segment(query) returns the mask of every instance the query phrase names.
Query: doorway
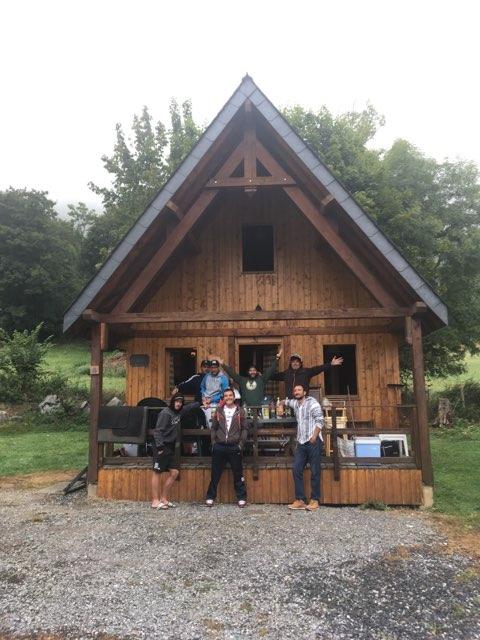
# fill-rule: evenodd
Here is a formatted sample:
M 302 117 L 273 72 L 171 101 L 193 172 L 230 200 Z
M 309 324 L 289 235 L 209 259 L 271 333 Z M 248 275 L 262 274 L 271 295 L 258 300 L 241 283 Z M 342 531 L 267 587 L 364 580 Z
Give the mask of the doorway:
M 247 376 L 249 367 L 253 365 L 262 373 L 274 363 L 276 355 L 280 347 L 280 344 L 258 344 L 243 344 L 239 345 L 239 373 L 243 376 Z M 266 395 L 276 399 L 279 395 L 279 382 L 275 381 L 269 381 L 266 386 Z

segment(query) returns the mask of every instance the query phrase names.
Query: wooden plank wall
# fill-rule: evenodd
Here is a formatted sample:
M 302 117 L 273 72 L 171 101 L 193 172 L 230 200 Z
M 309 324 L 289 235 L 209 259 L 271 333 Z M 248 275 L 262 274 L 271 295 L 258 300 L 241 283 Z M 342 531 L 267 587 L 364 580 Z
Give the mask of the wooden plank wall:
M 376 501 L 392 505 L 418 505 L 422 503 L 422 492 L 421 471 L 414 469 L 341 469 L 340 482 L 333 481 L 333 469 L 325 469 L 321 474 L 323 504 L 361 504 L 372 501 Z M 109 499 L 148 501 L 151 496 L 150 490 L 151 470 L 143 468 L 104 468 L 99 471 L 97 497 Z M 294 488 L 291 469 L 283 468 L 260 469 L 258 480 L 254 482 L 251 469 L 245 470 L 249 503 L 287 504 L 293 500 Z M 196 469 L 182 469 L 180 481 L 174 483 L 171 496 L 174 501 L 187 502 L 200 502 L 204 500 L 210 477 L 210 469 L 194 468 Z M 224 503 L 235 502 L 231 471 L 226 470 L 219 486 L 218 501 Z M 309 496 L 309 470 L 305 471 L 305 488 Z
M 195 234 L 200 252 L 182 257 L 143 309 L 147 311 L 254 310 L 258 303 L 264 310 L 285 309 L 308 310 L 320 308 L 357 307 L 378 306 L 370 294 L 329 247 L 319 244 L 318 234 L 283 193 L 270 190 L 257 192 L 253 199 L 238 193 L 225 200 L 200 222 Z M 275 272 L 271 274 L 242 273 L 242 224 L 270 224 L 274 226 L 275 248 Z
M 397 426 L 397 418 L 395 410 L 391 409 L 370 408 L 364 405 L 394 405 L 400 402 L 399 390 L 387 387 L 391 383 L 400 382 L 397 338 L 390 334 L 357 334 L 353 333 L 344 335 L 290 336 L 290 350 L 303 355 L 306 366 L 323 363 L 323 346 L 334 344 L 355 344 L 357 353 L 357 371 L 358 395 L 351 399 L 354 420 L 374 420 L 376 426 L 384 428 Z M 166 350 L 170 348 L 193 348 L 197 350 L 198 361 L 212 354 L 216 354 L 228 359 L 228 338 L 194 337 L 190 338 L 135 338 L 125 343 L 128 357 L 133 353 L 149 355 L 150 361 L 149 367 L 127 367 L 126 392 L 127 403 L 134 405 L 141 399 L 150 396 L 165 397 L 168 392 L 166 374 Z M 312 379 L 312 385 L 324 384 L 323 374 Z M 352 411 L 348 412 L 348 419 L 352 419 Z

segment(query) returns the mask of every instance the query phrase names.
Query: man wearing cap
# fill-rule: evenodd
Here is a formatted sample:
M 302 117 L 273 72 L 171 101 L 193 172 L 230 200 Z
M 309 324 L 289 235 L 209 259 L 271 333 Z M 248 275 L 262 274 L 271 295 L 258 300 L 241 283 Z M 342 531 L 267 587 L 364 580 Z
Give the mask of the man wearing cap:
M 191 376 L 191 377 L 177 385 L 172 391 L 172 395 L 181 394 L 194 395 L 195 401 L 201 403 L 202 399 L 201 391 L 200 390 L 203 379 L 209 372 L 210 368 L 210 362 L 207 360 L 202 360 L 200 367 L 200 372 Z
M 267 368 L 263 374 L 253 365 L 248 368 L 248 376 L 242 376 L 233 371 L 233 369 L 226 364 L 220 358 L 219 361 L 225 371 L 233 380 L 239 384 L 242 402 L 249 406 L 261 406 L 265 393 L 265 387 L 277 368 L 277 364 L 282 354 L 282 349 L 276 354 L 276 358 L 271 366 Z
M 190 411 L 199 407 L 200 403 L 196 402 L 185 405 L 183 395 L 174 395 L 170 401 L 170 405 L 159 413 L 156 425 L 153 433 L 155 444 L 153 463 L 153 473 L 151 485 L 152 497 L 152 508 L 164 510 L 174 506 L 169 500 L 168 493 L 179 473 L 178 467 L 175 461 L 175 444 L 182 417 Z M 160 495 L 160 473 L 168 473 L 165 481 Z
M 300 384 L 305 390 L 308 395 L 311 378 L 323 372 L 328 370 L 333 366 L 340 366 L 343 362 L 343 357 L 333 357 L 330 363 L 320 365 L 311 367 L 304 367 L 302 357 L 296 353 L 291 355 L 289 366 L 286 370 L 273 375 L 270 380 L 285 381 L 285 394 L 287 398 L 292 398 L 295 385 Z
M 284 403 L 293 409 L 297 422 L 297 444 L 294 456 L 293 469 L 292 469 L 295 487 L 295 501 L 289 505 L 289 509 L 296 510 L 315 510 L 319 508 L 320 492 L 320 464 L 322 448 L 322 430 L 324 423 L 323 413 L 320 404 L 312 397 L 307 395 L 306 389 L 300 384 L 296 384 L 293 390 L 294 399 L 287 399 Z M 303 481 L 305 465 L 310 464 L 311 474 L 311 499 L 307 505 Z
M 220 362 L 216 359 L 212 359 L 210 362 L 210 372 L 204 376 L 200 386 L 201 398 L 210 398 L 212 404 L 218 404 L 223 397 L 223 393 L 229 386 L 229 382 L 227 376 L 220 371 Z

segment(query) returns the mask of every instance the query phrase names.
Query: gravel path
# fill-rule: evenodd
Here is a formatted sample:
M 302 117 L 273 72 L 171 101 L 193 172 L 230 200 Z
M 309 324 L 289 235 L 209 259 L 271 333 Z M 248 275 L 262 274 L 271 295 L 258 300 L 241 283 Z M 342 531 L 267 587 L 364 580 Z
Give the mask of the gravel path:
M 416 512 L 370 511 L 353 508 L 322 508 L 315 513 L 290 513 L 283 507 L 254 505 L 242 510 L 228 504 L 210 510 L 200 505 L 183 505 L 167 512 L 152 511 L 146 504 L 88 500 L 81 493 L 65 498 L 35 491 L 5 490 L 0 492 L 0 638 L 36 638 L 39 632 L 49 632 L 55 638 L 155 638 L 176 640 L 212 638 L 321 639 L 416 640 L 436 639 L 469 640 L 480 638 L 480 577 L 468 558 L 439 553 L 439 537 Z

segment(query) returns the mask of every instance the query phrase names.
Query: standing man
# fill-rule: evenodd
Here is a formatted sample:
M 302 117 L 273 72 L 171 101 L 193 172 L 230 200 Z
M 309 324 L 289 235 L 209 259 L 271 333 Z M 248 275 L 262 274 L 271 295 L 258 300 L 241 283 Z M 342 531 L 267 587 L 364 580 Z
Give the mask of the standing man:
M 202 360 L 199 373 L 195 374 L 186 380 L 178 384 L 179 385 L 172 390 L 172 395 L 183 394 L 194 395 L 195 401 L 201 403 L 202 399 L 200 388 L 204 377 L 210 372 L 210 362 L 207 360 Z
M 225 371 L 233 380 L 239 384 L 242 402 L 249 406 L 261 406 L 265 393 L 265 387 L 267 383 L 272 377 L 277 367 L 278 360 L 280 359 L 282 352 L 282 348 L 276 355 L 275 360 L 270 367 L 266 369 L 263 375 L 254 365 L 250 366 L 248 370 L 248 376 L 242 376 L 235 372 L 220 358 L 219 361 Z
M 200 389 L 201 397 L 204 398 L 210 398 L 212 404 L 217 405 L 223 397 L 224 392 L 229 386 L 229 382 L 227 376 L 220 371 L 220 362 L 216 359 L 212 359 L 210 362 L 210 372 L 205 375 L 201 383 Z
M 289 368 L 284 371 L 271 376 L 271 380 L 281 381 L 285 381 L 285 394 L 287 398 L 292 398 L 294 386 L 298 384 L 303 387 L 308 395 L 311 378 L 322 372 L 329 370 L 333 366 L 340 366 L 343 362 L 343 357 L 334 357 L 330 363 L 320 365 L 306 368 L 303 365 L 302 357 L 298 354 L 292 354 L 290 358 Z
M 293 390 L 294 399 L 288 399 L 284 402 L 294 410 L 297 423 L 297 444 L 294 456 L 293 473 L 295 488 L 295 501 L 289 505 L 289 509 L 296 510 L 315 510 L 319 508 L 320 490 L 320 463 L 323 441 L 321 433 L 324 423 L 323 412 L 318 402 L 312 397 L 308 396 L 305 388 L 300 384 L 296 384 Z M 311 466 L 311 499 L 307 506 L 303 482 L 304 470 L 307 463 Z
M 197 402 L 184 405 L 184 398 L 180 395 L 176 395 L 171 398 L 169 407 L 162 410 L 159 414 L 153 434 L 155 443 L 155 449 L 153 461 L 153 472 L 151 484 L 152 498 L 152 508 L 164 510 L 175 506 L 169 500 L 168 495 L 173 483 L 179 475 L 179 470 L 175 460 L 175 445 L 182 417 L 190 411 L 201 406 Z M 167 477 L 164 483 L 161 495 L 160 494 L 160 473 L 168 473 Z
M 232 468 L 234 485 L 239 507 L 245 507 L 247 494 L 243 475 L 242 452 L 247 436 L 248 429 L 245 413 L 242 408 L 236 405 L 234 391 L 230 388 L 226 388 L 223 395 L 224 402 L 223 406 L 218 407 L 212 419 L 211 439 L 212 443 L 212 456 L 211 479 L 207 492 L 206 501 L 207 506 L 212 507 L 217 495 L 217 488 L 227 461 Z

